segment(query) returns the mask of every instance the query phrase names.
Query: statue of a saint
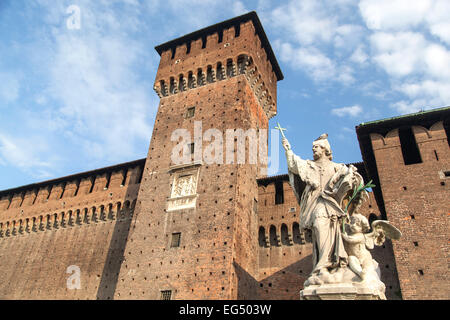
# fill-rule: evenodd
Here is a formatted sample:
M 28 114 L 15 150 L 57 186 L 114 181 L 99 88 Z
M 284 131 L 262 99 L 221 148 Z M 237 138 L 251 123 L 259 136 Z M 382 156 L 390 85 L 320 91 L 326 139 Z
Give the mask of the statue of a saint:
M 343 201 L 353 189 L 361 184 L 363 179 L 357 172 L 356 168 L 352 165 L 348 166 L 332 162 L 332 152 L 327 138 L 328 134 L 323 134 L 312 143 L 313 160 L 305 160 L 294 154 L 288 141 L 283 134 L 282 144 L 286 152 L 289 180 L 300 206 L 300 229 L 307 229 L 312 231 L 313 264 L 313 270 L 304 286 L 312 284 L 333 283 L 339 282 L 348 263 L 348 256 L 345 250 L 342 235 L 342 221 L 347 215 Z

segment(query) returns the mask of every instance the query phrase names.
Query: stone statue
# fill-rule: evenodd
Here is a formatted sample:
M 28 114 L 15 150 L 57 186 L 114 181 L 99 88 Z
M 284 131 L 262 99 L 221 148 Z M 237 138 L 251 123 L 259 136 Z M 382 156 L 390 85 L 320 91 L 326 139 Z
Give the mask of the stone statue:
M 305 283 L 301 295 L 305 298 L 317 298 L 322 294 L 339 299 L 342 294 L 352 294 L 385 300 L 384 285 L 380 280 L 378 265 L 367 249 L 372 249 L 374 244 L 380 245 L 384 242 L 385 236 L 396 240 L 401 236 L 400 232 L 386 221 L 378 220 L 372 224 L 373 231 L 369 233 L 370 227 L 366 218 L 358 212 L 367 195 L 366 186 L 372 186 L 370 182 L 364 187 L 363 179 L 354 166 L 336 163 L 332 161 L 332 153 L 327 134 L 323 134 L 312 143 L 313 160 L 305 160 L 294 154 L 288 141 L 282 132 L 282 128 L 278 124 L 278 128 L 282 133 L 282 144 L 286 152 L 289 180 L 300 207 L 300 228 L 310 230 L 312 235 L 313 263 L 313 269 Z
M 313 270 L 305 285 L 339 282 L 342 273 L 348 263 L 348 256 L 345 250 L 341 232 L 342 219 L 347 216 L 343 209 L 342 201 L 347 192 L 362 183 L 362 178 L 354 166 L 347 167 L 346 165 L 332 162 L 332 152 L 327 138 L 327 134 L 323 134 L 313 142 L 313 160 L 304 160 L 294 154 L 287 139 L 283 137 L 282 144 L 286 152 L 288 167 L 289 180 L 300 205 L 300 229 L 310 229 L 312 233 L 313 259 Z

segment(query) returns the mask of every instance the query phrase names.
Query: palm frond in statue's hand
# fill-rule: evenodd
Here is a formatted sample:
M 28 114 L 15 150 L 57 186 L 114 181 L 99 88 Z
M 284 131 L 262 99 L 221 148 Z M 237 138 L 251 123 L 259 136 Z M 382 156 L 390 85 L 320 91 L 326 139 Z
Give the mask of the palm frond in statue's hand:
M 354 190 L 352 195 L 349 199 L 349 201 L 346 206 L 344 211 L 346 215 L 346 217 L 343 222 L 342 225 L 343 232 L 345 233 L 345 227 L 346 221 L 349 221 L 350 219 L 348 212 L 348 209 L 353 200 L 363 191 L 369 188 L 372 188 L 376 186 L 373 184 L 371 179 L 366 185 L 363 185 L 362 181 L 359 186 L 356 188 Z
M 354 189 L 354 191 L 347 204 L 345 209 L 345 213 L 349 212 L 348 211 L 348 209 L 353 200 L 358 196 L 358 194 L 367 189 L 375 187 L 374 183 L 373 185 L 371 180 L 365 185 L 363 185 L 362 181 L 358 187 Z

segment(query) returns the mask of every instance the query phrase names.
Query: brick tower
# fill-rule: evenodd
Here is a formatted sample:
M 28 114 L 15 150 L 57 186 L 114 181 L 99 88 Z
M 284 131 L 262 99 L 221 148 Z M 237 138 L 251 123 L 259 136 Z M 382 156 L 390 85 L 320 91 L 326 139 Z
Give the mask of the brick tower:
M 226 163 L 225 153 L 223 149 L 223 163 L 204 163 L 202 153 L 207 145 L 205 138 L 195 138 L 195 133 L 203 134 L 210 128 L 222 133 L 225 146 L 225 132 L 241 129 L 245 132 L 249 129 L 259 130 L 268 128 L 268 121 L 276 112 L 276 85 L 283 76 L 260 22 L 255 11 L 189 34 L 156 47 L 161 57 L 154 88 L 160 99 L 158 110 L 135 209 L 114 294 L 114 299 L 235 299 L 256 297 L 256 276 L 258 268 L 257 225 L 256 207 L 258 199 L 258 187 L 256 178 L 264 174 L 264 162 L 259 160 L 254 164 L 246 158 L 245 163 Z M 187 150 L 192 153 L 191 162 L 180 164 L 175 163 L 171 156 L 178 143 L 184 143 Z M 190 133 L 191 141 L 173 139 L 173 134 L 178 128 Z M 245 142 L 246 154 L 250 146 Z
M 449 297 L 448 264 L 449 247 L 448 242 L 449 219 L 450 177 L 448 130 L 450 115 L 450 107 L 365 123 L 357 127 L 357 131 L 363 157 L 370 175 L 374 178 L 376 184 L 382 188 L 374 188 L 381 214 L 402 231 L 402 239 L 392 242 L 403 299 L 444 299 Z

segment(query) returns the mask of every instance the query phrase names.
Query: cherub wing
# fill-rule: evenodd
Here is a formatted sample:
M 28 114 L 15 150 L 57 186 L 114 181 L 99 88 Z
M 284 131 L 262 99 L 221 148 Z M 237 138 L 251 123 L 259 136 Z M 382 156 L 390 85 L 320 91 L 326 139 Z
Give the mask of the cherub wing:
M 402 235 L 400 231 L 395 227 L 385 220 L 376 220 L 371 224 L 373 232 L 365 234 L 366 240 L 366 245 L 368 249 L 372 249 L 374 244 L 380 247 L 385 241 L 386 237 L 394 240 L 398 240 Z

